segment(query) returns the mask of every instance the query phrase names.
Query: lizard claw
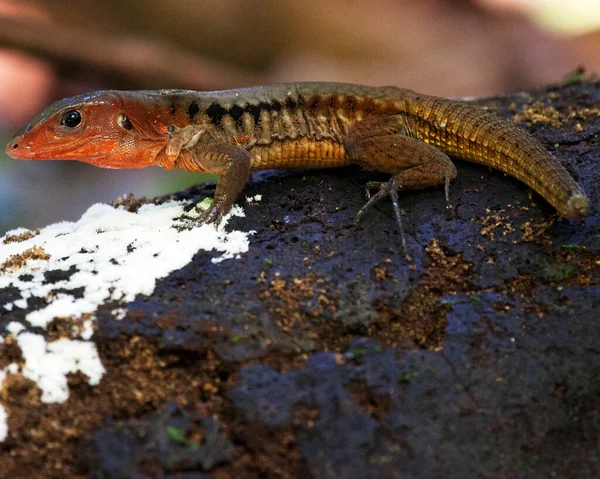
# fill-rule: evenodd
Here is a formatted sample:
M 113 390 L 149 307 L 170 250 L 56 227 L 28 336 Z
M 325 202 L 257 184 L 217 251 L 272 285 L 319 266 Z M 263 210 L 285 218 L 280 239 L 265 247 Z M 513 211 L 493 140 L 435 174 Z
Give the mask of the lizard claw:
M 354 224 L 357 225 L 365 211 L 372 207 L 376 203 L 386 196 L 391 198 L 396 220 L 401 237 L 402 246 L 406 259 L 410 260 L 407 248 L 399 205 L 398 203 L 399 199 L 398 192 L 402 185 L 399 179 L 393 177 L 387 182 L 378 182 L 372 181 L 367 183 L 366 188 L 366 193 L 369 201 L 359 210 L 355 218 Z M 371 196 L 371 189 L 374 189 L 378 187 L 378 191 L 375 194 Z
M 367 198 L 367 199 L 371 199 L 371 190 L 374 189 L 380 190 L 385 184 L 388 184 L 385 182 L 374 181 L 370 181 L 366 183 L 365 190 L 365 194 Z
M 361 218 L 364 213 L 385 196 L 389 195 L 390 191 L 390 182 L 378 182 L 372 181 L 367 183 L 365 191 L 368 201 L 358 212 L 355 218 L 354 224 L 357 225 Z M 371 189 L 380 188 L 374 195 L 371 195 L 371 190 Z

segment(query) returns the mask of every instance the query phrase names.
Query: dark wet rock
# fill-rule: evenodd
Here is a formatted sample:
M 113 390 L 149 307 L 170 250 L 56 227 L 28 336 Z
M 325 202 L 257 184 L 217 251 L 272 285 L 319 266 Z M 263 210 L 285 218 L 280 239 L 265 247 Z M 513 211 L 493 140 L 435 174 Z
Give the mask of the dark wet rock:
M 220 434 L 218 424 L 214 421 L 183 410 L 172 403 L 168 404 L 145 420 L 133 420 L 118 424 L 111 424 L 100 429 L 94 433 L 86 450 L 87 457 L 86 466 L 91 472 L 91 477 L 112 479 L 165 477 L 165 474 L 172 473 L 169 477 L 201 478 L 207 475 L 188 472 L 192 470 L 208 471 L 215 466 L 232 461 L 233 445 Z

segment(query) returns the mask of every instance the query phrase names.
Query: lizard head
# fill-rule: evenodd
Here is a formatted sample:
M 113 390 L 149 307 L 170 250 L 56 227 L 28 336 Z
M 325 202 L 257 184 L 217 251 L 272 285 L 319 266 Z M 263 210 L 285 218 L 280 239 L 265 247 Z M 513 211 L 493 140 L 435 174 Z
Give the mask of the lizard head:
M 155 158 L 168 140 L 168 135 L 155 128 L 156 118 L 147 118 L 153 113 L 143 106 L 143 102 L 137 101 L 134 93 L 110 91 L 102 91 L 60 100 L 51 105 L 14 136 L 5 149 L 7 155 L 15 159 L 24 160 L 76 160 L 105 168 L 141 168 L 155 164 Z

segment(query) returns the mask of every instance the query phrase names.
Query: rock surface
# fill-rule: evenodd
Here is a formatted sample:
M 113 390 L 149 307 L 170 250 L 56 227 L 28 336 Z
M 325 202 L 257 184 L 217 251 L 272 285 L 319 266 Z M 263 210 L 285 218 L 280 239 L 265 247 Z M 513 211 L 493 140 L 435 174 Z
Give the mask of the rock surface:
M 36 384 L 16 374 L 7 377 L 0 399 L 8 412 L 9 432 L 0 456 L 0 477 L 186 478 L 217 477 L 483 477 L 600 477 L 600 167 L 600 83 L 585 83 L 479 101 L 507 118 L 516 118 L 553 152 L 588 193 L 592 212 L 581 222 L 559 221 L 550 206 L 513 178 L 479 166 L 457 161 L 459 174 L 451 189 L 452 210 L 447 210 L 442 190 L 405 193 L 401 204 L 411 260 L 405 260 L 389 202 L 381 202 L 354 228 L 352 219 L 363 203 L 363 185 L 376 175 L 354 169 L 257 175 L 243 195 L 262 194 L 262 202 L 242 203 L 247 217 L 233 217 L 228 227 L 254 231 L 247 254 L 214 265 L 213 253 L 200 251 L 188 265 L 158 282 L 153 294 L 126 304 L 110 303 L 99 308 L 93 339 L 106 372 L 98 386 L 90 386 L 82 372 L 68 375 L 70 397 L 64 404 L 42 404 Z M 0 349 L 0 367 L 22 360 L 17 343 L 7 339 Z M 61 337 L 70 324 L 66 318 L 54 321 L 43 333 L 49 340 Z M 0 326 L 24 321 L 26 310 L 0 311 Z M 214 190 L 200 187 L 173 195 L 174 199 L 198 199 Z M 3 288 L 0 298 L 19 296 L 13 288 Z M 123 320 L 115 320 L 114 308 L 126 307 Z

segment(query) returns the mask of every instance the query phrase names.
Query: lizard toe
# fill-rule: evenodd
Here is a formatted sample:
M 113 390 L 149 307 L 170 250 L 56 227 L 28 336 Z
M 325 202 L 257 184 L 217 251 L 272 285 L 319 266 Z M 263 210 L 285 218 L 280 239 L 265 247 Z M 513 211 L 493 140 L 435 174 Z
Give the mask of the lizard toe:
M 375 204 L 383 198 L 389 195 L 392 187 L 391 181 L 387 182 L 371 182 L 367 183 L 366 189 L 368 200 L 366 204 L 359 210 L 355 218 L 354 225 L 358 224 L 363 214 Z M 377 192 L 373 195 L 371 195 L 371 189 L 379 188 Z

